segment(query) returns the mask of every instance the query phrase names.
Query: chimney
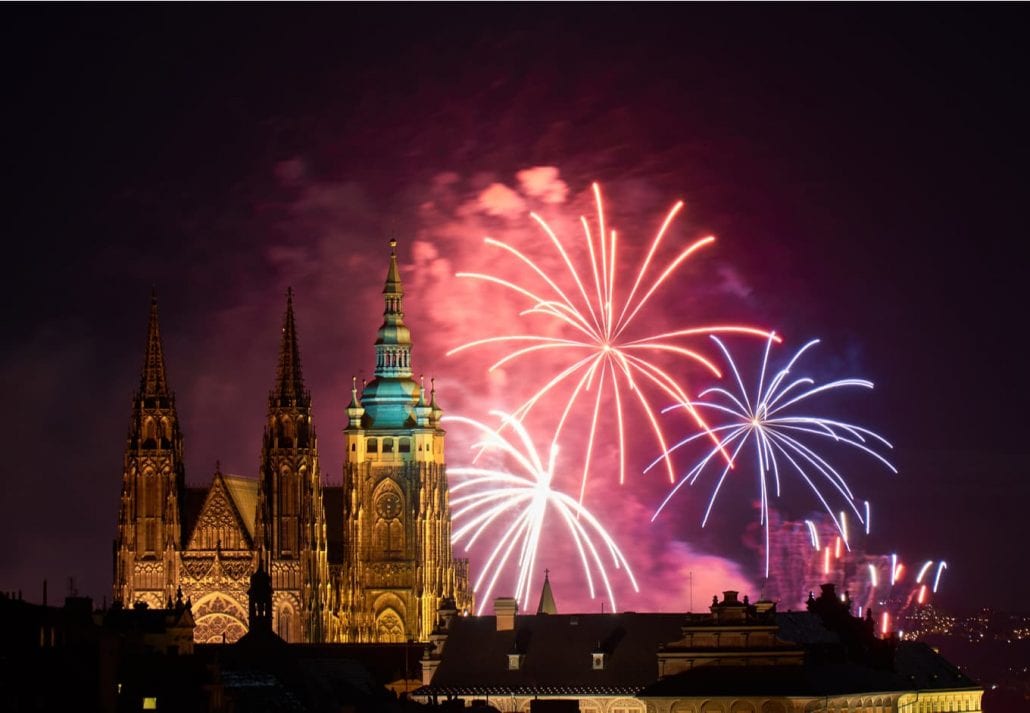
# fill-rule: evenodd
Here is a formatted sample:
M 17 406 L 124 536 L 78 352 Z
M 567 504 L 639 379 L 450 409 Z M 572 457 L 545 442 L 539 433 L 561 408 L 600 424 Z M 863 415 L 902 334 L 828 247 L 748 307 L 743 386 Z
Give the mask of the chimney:
M 440 656 L 434 656 L 431 650 L 433 645 L 428 645 L 425 650 L 421 662 L 421 673 L 423 685 L 430 685 L 433 677 L 441 661 Z
M 515 619 L 518 608 L 517 601 L 511 597 L 497 597 L 494 602 L 494 612 L 496 619 L 496 631 L 507 631 L 514 630 L 515 626 Z

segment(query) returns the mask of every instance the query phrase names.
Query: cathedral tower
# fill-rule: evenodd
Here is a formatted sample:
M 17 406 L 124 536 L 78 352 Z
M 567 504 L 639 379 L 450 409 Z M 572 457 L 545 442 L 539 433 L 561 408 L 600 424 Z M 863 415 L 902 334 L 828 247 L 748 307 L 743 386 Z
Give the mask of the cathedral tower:
M 153 607 L 163 607 L 175 591 L 178 577 L 178 552 L 182 546 L 183 532 L 180 512 L 185 494 L 183 444 L 173 394 L 168 387 L 163 350 L 160 334 L 156 295 L 152 294 L 144 360 L 139 389 L 134 396 L 124 462 L 116 543 L 114 598 L 128 605 L 143 600 Z
M 345 536 L 344 570 L 340 588 L 340 613 L 344 639 L 350 641 L 401 642 L 411 639 L 427 641 L 434 625 L 441 599 L 453 596 L 459 609 L 470 607 L 467 578 L 467 560 L 452 561 L 449 503 L 444 458 L 444 432 L 440 427 L 442 412 L 435 402 L 435 388 L 427 403 L 424 385 L 412 379 L 410 331 L 404 322 L 402 307 L 403 290 L 395 251 L 396 241 L 391 241 L 390 261 L 384 289 L 385 311 L 375 345 L 375 378 L 365 386 L 359 399 L 355 383 L 347 412 L 349 422 L 344 434 L 347 461 L 343 473 Z
M 266 555 L 274 594 L 273 613 L 275 631 L 287 642 L 320 642 L 325 640 L 329 614 L 327 540 L 324 504 L 318 464 L 316 432 L 312 421 L 310 393 L 304 387 L 294 315 L 291 288 L 288 292 L 275 382 L 269 394 L 267 418 L 263 437 L 257 517 L 258 546 Z

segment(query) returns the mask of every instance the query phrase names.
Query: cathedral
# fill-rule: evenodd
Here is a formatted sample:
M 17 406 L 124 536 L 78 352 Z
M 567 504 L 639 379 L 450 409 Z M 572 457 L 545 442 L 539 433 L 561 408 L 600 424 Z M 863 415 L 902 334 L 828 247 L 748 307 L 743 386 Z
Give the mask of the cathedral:
M 184 440 L 166 373 L 156 298 L 152 297 L 141 381 L 134 397 L 124 459 L 117 534 L 114 544 L 114 598 L 128 607 L 140 603 L 159 609 L 180 596 L 191 602 L 197 642 L 234 642 L 247 632 L 249 577 L 260 568 L 270 575 L 273 589 L 272 623 L 277 634 L 288 642 L 386 642 L 428 641 L 442 603 L 463 612 L 472 609 L 467 560 L 453 558 L 441 412 L 434 394 L 412 378 L 410 332 L 402 317 L 403 287 L 392 240 L 384 294 L 384 317 L 375 342 L 375 378 L 359 391 L 355 381 L 347 413 L 342 487 L 324 486 L 320 475 L 316 431 L 302 375 L 292 291 L 287 293 L 278 364 L 269 397 L 257 478 L 226 474 L 217 467 L 209 488 L 187 486 L 183 456 Z

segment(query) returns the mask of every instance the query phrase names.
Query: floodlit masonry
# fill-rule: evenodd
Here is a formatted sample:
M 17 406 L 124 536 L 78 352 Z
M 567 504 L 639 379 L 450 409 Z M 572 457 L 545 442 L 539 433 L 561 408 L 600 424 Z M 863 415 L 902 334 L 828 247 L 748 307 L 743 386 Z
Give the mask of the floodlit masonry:
M 247 632 L 249 579 L 261 564 L 273 579 L 273 630 L 287 642 L 399 642 L 427 640 L 444 599 L 463 610 L 472 609 L 467 560 L 453 558 L 441 410 L 434 395 L 411 377 L 411 334 L 402 317 L 403 289 L 395 251 L 393 240 L 384 290 L 385 314 L 375 342 L 375 378 L 360 391 L 354 384 L 343 438 L 347 453 L 342 488 L 322 485 L 310 394 L 304 386 L 291 289 L 287 298 L 277 370 L 269 398 L 257 478 L 229 475 L 217 467 L 209 487 L 186 486 L 183 436 L 166 372 L 156 298 L 152 296 L 143 370 L 133 403 L 125 454 L 114 557 L 114 598 L 128 607 L 142 601 L 153 608 L 165 607 L 181 591 L 192 607 L 197 642 L 234 642 Z

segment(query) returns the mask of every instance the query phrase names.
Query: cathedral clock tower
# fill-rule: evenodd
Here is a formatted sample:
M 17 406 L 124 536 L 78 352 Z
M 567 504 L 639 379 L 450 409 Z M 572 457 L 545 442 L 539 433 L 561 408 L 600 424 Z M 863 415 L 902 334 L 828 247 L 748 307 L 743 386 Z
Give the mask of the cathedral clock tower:
M 183 532 L 180 511 L 184 500 L 185 482 L 182 439 L 173 395 L 168 386 L 163 349 L 160 335 L 156 295 L 152 294 L 144 361 L 139 388 L 134 396 L 124 460 L 117 535 L 114 545 L 115 572 L 114 599 L 128 606 L 138 601 L 145 601 L 152 607 L 162 607 L 173 597 L 178 577 L 178 553 L 182 544 Z
M 402 307 L 403 290 L 395 250 L 397 241 L 391 241 L 388 273 L 383 291 L 385 304 L 384 316 L 375 345 L 375 378 L 365 386 L 359 398 L 355 383 L 347 412 L 349 422 L 344 434 L 346 457 L 343 474 L 345 535 L 345 557 L 340 592 L 341 623 L 345 640 L 356 642 L 382 642 L 427 641 L 436 623 L 437 611 L 444 598 L 452 598 L 459 609 L 471 608 L 468 591 L 467 560 L 452 560 L 449 502 L 444 457 L 444 432 L 440 427 L 441 410 L 436 403 L 434 388 L 427 397 L 424 384 L 412 379 L 410 331 L 404 322 Z

